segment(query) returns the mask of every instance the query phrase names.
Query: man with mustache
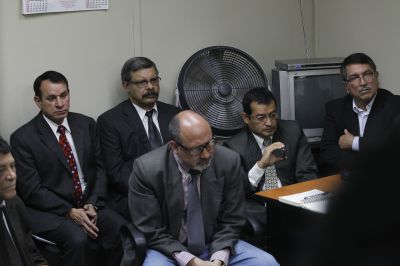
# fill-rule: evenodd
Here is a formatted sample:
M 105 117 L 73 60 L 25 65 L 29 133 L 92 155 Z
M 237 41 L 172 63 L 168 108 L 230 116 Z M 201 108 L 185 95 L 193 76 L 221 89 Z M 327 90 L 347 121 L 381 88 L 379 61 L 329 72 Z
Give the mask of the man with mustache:
M 11 152 L 10 147 L 7 142 L 0 137 L 0 224 L 0 241 L 1 245 L 0 252 L 0 266 L 21 265 L 32 266 L 39 265 L 43 266 L 48 264 L 39 252 L 32 239 L 31 229 L 27 220 L 27 214 L 25 206 L 20 198 L 16 194 L 16 178 L 15 162 Z
M 341 172 L 345 177 L 347 172 L 352 166 L 355 158 L 359 152 L 364 152 L 369 149 L 379 146 L 392 123 L 393 118 L 400 112 L 400 104 L 399 97 L 384 89 L 379 89 L 378 74 L 376 66 L 372 59 L 367 55 L 363 53 L 354 53 L 345 58 L 340 69 L 343 81 L 348 95 L 331 101 L 326 104 L 326 116 L 324 129 L 321 144 L 321 166 L 328 172 L 334 173 Z
M 318 173 L 316 164 L 305 136 L 299 124 L 295 121 L 281 120 L 278 115 L 276 100 L 272 93 L 266 87 L 259 87 L 250 90 L 245 94 L 242 101 L 243 107 L 242 117 L 245 124 L 243 130 L 224 143 L 224 145 L 240 154 L 242 167 L 246 174 L 243 179 L 247 196 L 246 205 L 246 210 L 249 216 L 253 217 L 263 224 L 266 224 L 266 210 L 264 205 L 253 199 L 253 194 L 258 191 L 271 189 L 317 178 Z M 283 148 L 285 153 L 277 154 Z
M 122 86 L 129 96 L 129 98 L 101 115 L 97 121 L 99 135 L 102 153 L 104 160 L 108 180 L 110 203 L 112 207 L 130 221 L 127 201 L 128 187 L 128 180 L 131 173 L 134 160 L 141 155 L 168 142 L 169 138 L 168 131 L 168 126 L 169 122 L 174 115 L 180 111 L 177 107 L 158 101 L 160 89 L 160 79 L 158 70 L 154 62 L 145 57 L 134 57 L 126 61 L 121 71 Z
M 70 91 L 67 80 L 63 74 L 55 71 L 47 71 L 36 78 L 33 86 L 35 94 L 34 100 L 40 111 L 33 119 L 15 131 L 11 136 L 12 153 L 16 160 L 16 168 L 18 172 L 18 192 L 27 207 L 29 221 L 33 231 L 37 235 L 56 243 L 62 252 L 61 260 L 63 265 L 97 265 L 95 261 L 99 254 L 105 254 L 104 265 L 119 265 L 122 255 L 122 250 L 118 230 L 125 220 L 117 213 L 105 207 L 106 178 L 100 152 L 95 121 L 91 118 L 78 113 L 70 112 Z
M 146 154 L 135 160 L 133 170 L 129 182 L 129 205 L 133 222 L 145 235 L 148 247 L 147 253 L 143 266 L 161 265 L 166 266 L 207 266 L 230 265 L 273 266 L 278 265 L 275 259 L 269 254 L 239 239 L 240 232 L 245 223 L 244 198 L 239 154 L 224 147 L 217 145 L 208 122 L 201 115 L 189 110 L 178 113 L 170 122 L 169 129 L 171 139 L 168 144 Z

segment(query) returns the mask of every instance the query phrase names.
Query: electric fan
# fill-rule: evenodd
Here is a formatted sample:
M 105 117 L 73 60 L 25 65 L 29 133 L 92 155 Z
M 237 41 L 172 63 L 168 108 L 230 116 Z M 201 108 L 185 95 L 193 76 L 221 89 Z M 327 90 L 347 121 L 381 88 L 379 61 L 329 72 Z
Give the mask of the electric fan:
M 247 91 L 255 87 L 263 87 L 268 88 L 268 81 L 266 76 L 262 69 L 254 59 L 244 52 L 236 48 L 225 46 L 212 46 L 200 50 L 194 54 L 186 61 L 181 70 L 178 79 L 177 88 L 179 104 L 183 109 L 191 109 L 205 117 L 211 125 L 213 132 L 217 137 L 226 138 L 230 137 L 239 131 L 244 125 L 240 114 L 243 110 L 242 105 L 242 98 Z

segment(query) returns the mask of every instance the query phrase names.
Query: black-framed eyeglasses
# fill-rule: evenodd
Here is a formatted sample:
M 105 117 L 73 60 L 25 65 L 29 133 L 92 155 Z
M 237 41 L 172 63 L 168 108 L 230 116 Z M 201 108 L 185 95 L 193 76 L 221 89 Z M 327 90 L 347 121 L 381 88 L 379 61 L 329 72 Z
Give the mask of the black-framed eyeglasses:
M 137 87 L 141 89 L 146 88 L 149 82 L 152 86 L 158 86 L 161 79 L 162 78 L 158 76 L 153 78 L 152 78 L 149 80 L 131 81 L 127 82 L 130 84 L 134 84 Z
M 175 142 L 178 146 L 182 147 L 187 153 L 193 156 L 196 156 L 202 153 L 205 148 L 209 153 L 215 146 L 216 144 L 216 139 L 215 137 L 211 137 L 213 138 L 208 142 L 204 144 L 197 147 L 191 149 L 187 148 L 180 143 L 176 141 Z
M 272 112 L 272 113 L 265 115 L 257 115 L 253 117 L 252 116 L 248 116 L 251 117 L 249 118 L 254 120 L 258 123 L 261 123 L 267 121 L 268 119 L 272 120 L 270 121 L 278 119 L 279 115 L 277 112 Z
M 376 73 L 370 70 L 368 70 L 359 75 L 354 75 L 350 76 L 347 80 L 345 80 L 346 82 L 351 84 L 354 85 L 359 85 L 361 82 L 361 78 L 366 82 L 370 82 L 372 81 L 375 74 Z

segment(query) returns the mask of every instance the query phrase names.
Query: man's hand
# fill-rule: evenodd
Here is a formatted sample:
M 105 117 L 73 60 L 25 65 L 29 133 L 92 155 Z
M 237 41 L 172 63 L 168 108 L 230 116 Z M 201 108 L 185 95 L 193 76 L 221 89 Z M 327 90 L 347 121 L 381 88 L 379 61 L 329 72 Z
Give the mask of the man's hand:
M 257 163 L 260 168 L 265 168 L 274 164 L 277 162 L 286 159 L 283 157 L 276 157 L 272 152 L 275 150 L 283 148 L 285 145 L 281 142 L 275 142 L 273 143 L 267 147 L 265 149 L 261 158 Z
M 352 144 L 354 139 L 354 135 L 350 134 L 347 129 L 344 129 L 344 134 L 340 136 L 339 141 L 338 143 L 341 150 L 351 150 L 352 148 Z
M 189 261 L 190 262 L 186 265 L 189 266 L 218 266 L 222 265 L 222 264 L 220 260 L 214 260 L 213 262 L 207 261 L 202 260 L 196 257 Z
M 74 221 L 78 224 L 82 226 L 82 227 L 85 231 L 92 239 L 96 239 L 98 236 L 99 229 L 98 228 L 91 220 L 91 219 L 88 215 L 86 210 L 82 208 L 73 208 L 68 212 L 68 217 Z
M 93 205 L 91 204 L 85 204 L 83 207 L 83 208 L 90 219 L 92 223 L 96 225 L 97 223 L 97 212 Z

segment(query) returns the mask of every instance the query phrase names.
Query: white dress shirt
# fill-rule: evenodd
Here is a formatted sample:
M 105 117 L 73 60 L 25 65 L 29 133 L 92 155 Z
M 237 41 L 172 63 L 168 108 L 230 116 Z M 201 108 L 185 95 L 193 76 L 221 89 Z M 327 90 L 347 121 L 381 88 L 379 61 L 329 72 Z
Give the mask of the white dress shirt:
M 352 150 L 357 151 L 359 151 L 359 138 L 363 136 L 368 117 L 370 113 L 373 103 L 375 99 L 376 95 L 375 95 L 371 101 L 370 101 L 366 107 L 366 110 L 357 107 L 356 103 L 355 102 L 353 98 L 353 111 L 357 114 L 358 118 L 359 126 L 359 136 L 355 136 L 352 143 Z

